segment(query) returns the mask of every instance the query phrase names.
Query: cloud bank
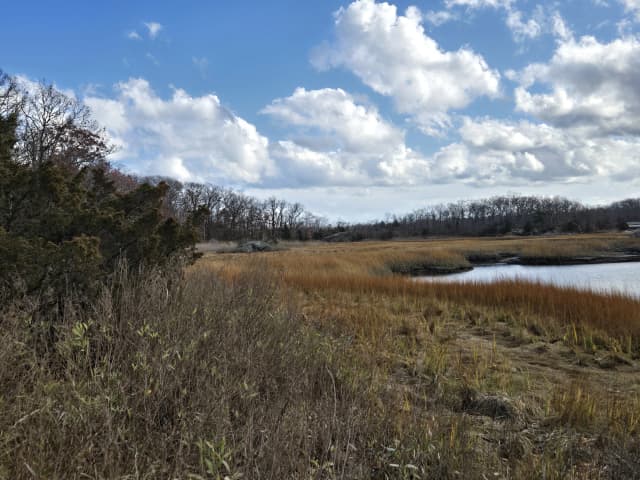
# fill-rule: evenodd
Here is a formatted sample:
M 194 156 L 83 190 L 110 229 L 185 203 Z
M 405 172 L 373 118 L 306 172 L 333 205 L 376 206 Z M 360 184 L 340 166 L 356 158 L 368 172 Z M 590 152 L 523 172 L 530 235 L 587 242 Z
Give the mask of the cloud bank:
M 600 181 L 628 180 L 640 175 L 640 40 L 631 35 L 604 42 L 592 36 L 576 37 L 559 13 L 545 9 L 529 18 L 521 13 L 515 0 L 445 0 L 443 11 L 424 14 L 412 6 L 400 15 L 395 5 L 368 0 L 357 0 L 335 12 L 332 38 L 312 52 L 312 64 L 319 69 L 345 69 L 361 82 L 368 95 L 355 95 L 341 88 L 295 89 L 290 95 L 268 101 L 257 118 L 280 125 L 284 133 L 278 138 L 267 138 L 254 124 L 230 111 L 216 94 L 193 96 L 177 87 L 168 98 L 162 98 L 144 78 L 133 78 L 115 85 L 114 94 L 107 97 L 90 96 L 84 99 L 120 149 L 116 157 L 136 172 L 169 175 L 179 179 L 225 183 L 260 189 L 363 188 L 412 188 L 450 184 L 481 187 L 491 186 L 572 185 Z M 456 17 L 455 9 L 491 8 L 503 13 L 515 39 L 532 38 L 551 30 L 556 40 L 548 61 L 533 63 L 505 75 L 514 82 L 508 92 L 500 74 L 468 46 L 446 51 L 423 29 L 423 21 L 444 22 Z M 511 102 L 512 111 L 502 117 L 474 116 L 465 110 L 480 97 Z M 411 132 L 429 141 L 436 135 L 439 142 L 427 152 L 410 144 Z M 396 118 L 381 112 L 372 99 L 389 97 Z M 630 13 L 640 8 L 635 0 L 621 0 Z M 208 65 L 205 58 L 192 57 L 193 64 L 202 70 Z M 156 36 L 161 28 L 148 26 L 149 37 Z

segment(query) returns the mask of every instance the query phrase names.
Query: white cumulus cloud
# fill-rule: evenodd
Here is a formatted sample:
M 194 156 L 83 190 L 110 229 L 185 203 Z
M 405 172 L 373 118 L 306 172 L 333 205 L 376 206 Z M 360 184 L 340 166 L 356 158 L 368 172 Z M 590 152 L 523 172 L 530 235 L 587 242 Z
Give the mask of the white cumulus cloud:
M 153 22 L 144 22 L 144 26 L 148 29 L 147 30 L 149 37 L 153 39 L 157 37 L 160 32 L 163 28 L 163 27 L 160 23 L 151 21 Z
M 454 9 L 461 6 L 469 10 L 474 10 L 486 8 L 504 11 L 505 15 L 505 23 L 511 32 L 514 39 L 517 42 L 538 38 L 543 34 L 551 34 L 560 39 L 567 39 L 573 34 L 560 13 L 551 6 L 545 6 L 539 3 L 529 14 L 528 19 L 524 12 L 518 8 L 516 0 L 446 0 L 445 4 L 448 9 Z
M 620 0 L 626 11 L 635 14 L 636 18 L 636 19 L 640 21 L 640 0 Z
M 195 180 L 221 182 L 259 183 L 276 174 L 275 166 L 269 156 L 269 143 L 267 138 L 261 135 L 253 125 L 226 109 L 216 95 L 206 95 L 195 97 L 180 89 L 175 89 L 169 99 L 162 98 L 154 91 L 146 80 L 137 78 L 117 84 L 115 98 L 87 97 L 84 101 L 91 108 L 96 119 L 105 126 L 112 139 L 120 148 L 116 159 L 121 160 L 137 173 L 169 175 L 184 180 Z
M 507 27 L 510 29 L 515 39 L 521 41 L 525 39 L 531 39 L 540 36 L 542 32 L 542 26 L 540 22 L 534 18 L 526 20 L 523 19 L 523 14 L 521 11 L 509 8 L 507 13 L 506 22 Z
M 422 23 L 422 14 L 416 7 L 409 7 L 403 16 L 398 14 L 396 6 L 386 3 L 378 3 L 373 0 L 357 0 L 346 7 L 337 11 L 335 15 L 335 42 L 320 47 L 314 52 L 312 63 L 319 69 L 342 67 L 352 72 L 377 93 L 393 98 L 396 108 L 400 113 L 408 115 L 427 133 L 433 134 L 450 125 L 449 111 L 465 108 L 476 98 L 482 96 L 496 97 L 499 93 L 500 74 L 489 67 L 482 56 L 465 47 L 455 51 L 444 51 L 434 39 L 426 35 Z
M 393 125 L 383 119 L 375 107 L 356 103 L 353 97 L 342 89 L 334 89 L 328 88 L 308 91 L 303 88 L 297 88 L 291 96 L 275 100 L 261 111 L 292 126 L 309 127 L 327 135 L 327 141 L 334 143 L 342 150 L 353 152 L 377 152 L 404 141 L 404 133 Z
M 544 64 L 531 64 L 519 74 L 522 85 L 515 90 L 516 108 L 558 127 L 567 128 L 587 128 L 590 135 L 640 135 L 640 42 L 637 38 L 629 37 L 602 43 L 593 37 L 587 36 L 577 41 L 570 39 L 559 44 L 551 60 Z
M 426 12 L 423 16 L 425 20 L 435 26 L 439 26 L 458 18 L 455 14 L 448 10 L 441 10 L 437 11 L 430 11 Z
M 475 9 L 478 8 L 510 8 L 514 1 L 515 0 L 446 0 L 445 5 L 449 8 L 456 6 L 461 6 Z
M 513 121 L 485 118 L 481 119 L 465 119 L 460 130 L 461 142 L 445 148 L 443 152 L 455 151 L 456 155 L 457 175 L 468 183 L 479 184 L 518 184 L 518 182 L 557 183 L 593 181 L 598 178 L 621 179 L 636 175 L 640 172 L 640 140 L 636 138 L 625 138 L 615 137 L 601 138 L 585 136 L 583 131 L 562 129 L 543 123 L 536 123 L 524 120 Z
M 423 181 L 428 177 L 430 168 L 428 160 L 405 145 L 405 133 L 382 117 L 374 106 L 357 102 L 353 96 L 341 89 L 306 90 L 298 87 L 291 96 L 275 100 L 261 111 L 293 129 L 295 136 L 277 143 L 272 150 L 272 154 L 278 161 L 282 171 L 287 173 L 289 179 L 301 184 L 362 185 L 370 184 L 408 184 Z

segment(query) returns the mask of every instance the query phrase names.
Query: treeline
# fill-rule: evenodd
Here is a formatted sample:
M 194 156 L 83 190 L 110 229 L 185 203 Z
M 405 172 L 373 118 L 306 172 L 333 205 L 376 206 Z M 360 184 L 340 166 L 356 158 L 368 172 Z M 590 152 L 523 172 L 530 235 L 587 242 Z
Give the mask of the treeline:
M 587 206 L 579 202 L 560 197 L 544 197 L 511 195 L 500 196 L 474 201 L 462 201 L 419 209 L 405 215 L 393 216 L 384 221 L 377 221 L 349 226 L 351 238 L 356 240 L 368 238 L 383 239 L 434 235 L 487 236 L 510 234 L 523 235 L 531 235 L 549 233 L 585 233 L 612 230 L 624 230 L 628 228 L 627 222 L 640 221 L 640 198 L 628 199 L 603 206 Z
M 208 212 L 199 230 L 200 239 L 204 241 L 213 239 L 226 241 L 251 239 L 276 240 L 313 240 L 328 239 L 357 241 L 368 239 L 382 240 L 400 237 L 424 237 L 434 235 L 468 236 L 523 235 L 536 235 L 548 233 L 585 233 L 628 229 L 627 222 L 640 221 L 640 198 L 622 200 L 603 206 L 589 206 L 566 198 L 511 195 L 472 201 L 461 201 L 422 208 L 405 215 L 394 215 L 385 220 L 350 224 L 343 221 L 335 224 L 306 210 L 300 203 L 292 203 L 273 197 L 261 200 L 227 188 L 210 184 L 186 183 L 163 177 L 145 177 L 136 181 L 154 183 L 165 182 L 169 188 L 164 205 L 165 215 L 182 221 L 203 205 Z
M 169 187 L 163 206 L 165 216 L 174 218 L 182 222 L 194 212 L 203 207 L 208 212 L 203 221 L 199 230 L 200 240 L 205 241 L 213 239 L 225 241 L 238 241 L 250 239 L 277 240 L 303 240 L 319 239 L 333 231 L 327 220 L 308 211 L 298 202 L 292 203 L 273 197 L 263 200 L 221 186 L 198 183 L 183 183 L 166 177 L 145 177 L 137 180 L 154 184 L 164 183 Z

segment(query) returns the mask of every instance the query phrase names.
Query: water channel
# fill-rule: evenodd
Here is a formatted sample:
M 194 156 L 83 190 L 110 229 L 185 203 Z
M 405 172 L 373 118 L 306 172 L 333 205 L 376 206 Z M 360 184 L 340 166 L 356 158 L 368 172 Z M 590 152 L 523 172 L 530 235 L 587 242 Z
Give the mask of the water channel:
M 467 272 L 438 276 L 428 276 L 418 277 L 418 281 L 457 282 L 469 282 L 488 283 L 497 281 L 518 279 L 533 282 L 541 282 L 563 287 L 570 287 L 601 292 L 613 292 L 622 293 L 640 299 L 640 262 L 629 262 L 627 263 L 612 263 L 560 266 L 539 266 L 505 265 L 478 266 Z

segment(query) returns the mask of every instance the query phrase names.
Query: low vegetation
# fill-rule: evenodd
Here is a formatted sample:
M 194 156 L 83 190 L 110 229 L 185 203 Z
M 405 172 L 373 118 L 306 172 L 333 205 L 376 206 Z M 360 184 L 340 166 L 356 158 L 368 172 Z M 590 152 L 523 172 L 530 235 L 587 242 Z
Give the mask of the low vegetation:
M 640 302 L 617 294 L 606 295 L 514 281 L 485 285 L 416 282 L 405 276 L 392 273 L 398 266 L 466 266 L 470 256 L 490 258 L 525 254 L 545 258 L 618 254 L 638 247 L 638 240 L 617 234 L 539 239 L 457 240 L 292 246 L 289 251 L 247 255 L 214 255 L 205 257 L 196 268 L 213 270 L 231 280 L 258 261 L 265 262 L 287 287 L 288 296 L 299 305 L 306 323 L 325 335 L 350 344 L 352 368 L 369 374 L 401 396 L 397 408 L 404 429 L 394 440 L 418 437 L 428 417 L 448 433 L 449 445 L 429 446 L 422 442 L 414 454 L 402 453 L 405 462 L 418 468 L 413 475 L 391 475 L 387 478 L 482 478 L 634 478 L 640 474 L 637 459 L 640 429 L 639 392 L 634 380 L 640 355 Z M 419 454 L 421 448 L 436 449 L 448 469 L 435 471 Z M 381 391 L 373 391 L 373 401 L 389 409 L 389 398 Z
M 68 307 L 55 322 L 56 343 L 39 345 L 29 318 L 29 305 L 17 305 L 2 314 L 0 425 L 0 478 L 238 478 L 242 477 L 303 478 L 322 470 L 340 471 L 351 476 L 367 456 L 375 456 L 361 442 L 362 436 L 376 438 L 376 417 L 359 406 L 355 388 L 341 376 L 340 345 L 327 342 L 305 328 L 293 312 L 276 300 L 277 286 L 256 272 L 230 283 L 221 283 L 214 275 L 194 273 L 185 279 L 156 270 L 132 273 L 122 266 L 89 313 Z
M 327 246 L 266 253 L 211 255 L 184 271 L 182 267 L 131 271 L 121 262 L 91 309 L 80 309 L 71 302 L 46 327 L 55 329 L 54 342 L 44 342 L 32 320 L 33 306 L 26 298 L 3 311 L 0 347 L 2 396 L 0 402 L 0 478 L 480 478 L 633 478 L 639 471 L 640 403 L 635 385 L 639 317 L 628 316 L 630 329 L 618 322 L 619 336 L 589 324 L 568 323 L 567 309 L 542 314 L 519 303 L 498 304 L 483 300 L 486 290 L 464 299 L 474 288 L 428 291 L 430 287 L 378 270 L 365 279 L 357 267 L 357 245 L 344 258 Z M 616 318 L 624 308 L 637 310 L 638 301 L 573 292 L 539 290 L 537 299 L 562 294 L 598 303 L 604 321 Z M 335 286 L 310 281 L 321 270 L 335 275 Z M 515 285 L 498 285 L 495 290 L 506 296 Z M 375 257 L 374 247 L 364 256 Z

